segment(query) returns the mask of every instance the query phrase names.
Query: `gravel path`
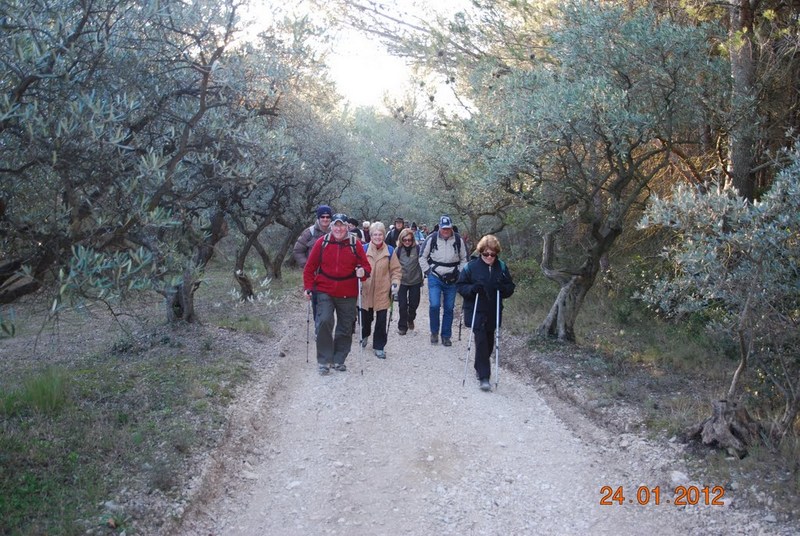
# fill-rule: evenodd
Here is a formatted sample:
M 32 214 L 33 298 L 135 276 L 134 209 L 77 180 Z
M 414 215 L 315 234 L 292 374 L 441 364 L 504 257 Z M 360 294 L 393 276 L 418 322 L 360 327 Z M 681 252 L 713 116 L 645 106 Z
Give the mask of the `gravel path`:
M 538 394 L 534 383 L 502 370 L 498 390 L 488 393 L 479 391 L 470 362 L 466 385 L 462 386 L 468 332 L 450 348 L 429 344 L 426 300 L 422 303 L 416 331 L 400 337 L 395 329 L 390 333 L 386 360 L 375 359 L 371 346 L 348 356 L 348 370 L 322 377 L 317 374 L 312 339 L 310 363 L 306 363 L 305 310 L 297 314 L 275 348 L 263 348 L 262 354 L 273 357 L 271 367 L 237 408 L 226 449 L 216 454 L 198 483 L 195 505 L 185 514 L 179 534 L 248 535 L 435 535 L 712 534 L 779 534 L 772 525 L 755 521 L 736 509 L 736 498 L 726 489 L 725 506 L 675 506 L 672 501 L 676 484 L 713 486 L 718 483 L 683 482 L 677 452 L 652 445 L 634 435 L 629 438 L 612 437 L 575 414 L 566 425 Z M 638 505 L 635 499 L 638 486 L 661 487 L 661 504 Z M 624 487 L 625 504 L 606 506 L 600 504 L 602 486 Z

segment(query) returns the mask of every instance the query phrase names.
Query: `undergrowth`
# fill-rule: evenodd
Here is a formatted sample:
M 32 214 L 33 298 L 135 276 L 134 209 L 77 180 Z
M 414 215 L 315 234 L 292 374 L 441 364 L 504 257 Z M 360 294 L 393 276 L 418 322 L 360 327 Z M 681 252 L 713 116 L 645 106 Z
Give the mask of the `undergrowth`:
M 163 304 L 153 299 L 137 322 L 120 323 L 113 329 L 103 329 L 96 323 L 103 313 L 67 315 L 41 329 L 32 329 L 41 322 L 40 311 L 32 308 L 24 319 L 17 309 L 17 318 L 25 327 L 15 337 L 0 341 L 3 373 L 0 377 L 0 534 L 31 535 L 47 534 L 72 535 L 118 533 L 137 534 L 133 513 L 124 511 L 116 504 L 122 490 L 173 495 L 179 493 L 187 480 L 186 465 L 190 455 L 213 448 L 225 428 L 226 409 L 239 387 L 252 377 L 250 358 L 235 348 L 216 344 L 209 329 L 216 326 L 257 335 L 271 335 L 281 296 L 296 289 L 296 278 L 269 285 L 276 296 L 258 303 L 242 303 L 232 297 L 233 279 L 225 270 L 212 266 L 196 296 L 201 324 L 167 326 L 159 317 Z M 20 348 L 31 348 L 23 334 L 41 332 L 35 359 L 17 353 Z

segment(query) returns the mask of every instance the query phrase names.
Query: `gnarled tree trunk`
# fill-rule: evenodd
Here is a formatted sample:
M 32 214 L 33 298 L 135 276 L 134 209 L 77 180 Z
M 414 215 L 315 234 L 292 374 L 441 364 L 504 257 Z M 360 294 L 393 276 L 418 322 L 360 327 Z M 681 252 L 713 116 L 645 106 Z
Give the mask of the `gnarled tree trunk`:
M 554 237 L 551 232 L 544 236 L 542 269 L 546 277 L 559 283 L 561 287 L 557 296 L 547 316 L 538 329 L 539 336 L 554 338 L 562 341 L 575 342 L 574 328 L 577 317 L 586 295 L 594 283 L 599 269 L 600 255 L 590 251 L 590 257 L 576 273 L 553 269 L 552 264 L 554 244 Z
M 686 435 L 688 440 L 699 440 L 705 445 L 726 450 L 730 453 L 742 458 L 747 455 L 748 448 L 759 441 L 762 430 L 760 424 L 753 420 L 745 408 L 738 403 L 725 400 L 717 400 L 712 403 L 712 415 L 699 424 L 687 430 Z

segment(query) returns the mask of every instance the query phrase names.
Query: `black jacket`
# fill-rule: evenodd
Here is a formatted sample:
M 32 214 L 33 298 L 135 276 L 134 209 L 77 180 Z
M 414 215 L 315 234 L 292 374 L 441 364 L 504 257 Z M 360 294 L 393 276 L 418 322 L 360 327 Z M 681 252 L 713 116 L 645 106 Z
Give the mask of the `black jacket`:
M 471 327 L 476 298 L 478 303 L 477 312 L 475 312 L 475 329 L 488 329 L 493 331 L 502 321 L 502 300 L 511 296 L 516 288 L 506 264 L 498 258 L 492 266 L 488 265 L 481 258 L 477 257 L 470 260 L 460 273 L 457 283 L 457 290 L 463 297 L 463 315 L 465 326 Z M 500 323 L 497 322 L 497 299 L 498 289 L 500 296 Z

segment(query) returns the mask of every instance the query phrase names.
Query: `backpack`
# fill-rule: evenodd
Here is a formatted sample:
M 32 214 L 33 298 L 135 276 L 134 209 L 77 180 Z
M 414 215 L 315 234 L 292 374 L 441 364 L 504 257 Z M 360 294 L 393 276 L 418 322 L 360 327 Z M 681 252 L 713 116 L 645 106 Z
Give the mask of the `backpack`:
M 431 241 L 431 245 L 429 250 L 429 254 L 438 249 L 437 240 L 438 232 L 434 232 L 436 233 L 431 233 L 427 239 Z M 458 232 L 454 232 L 454 237 L 456 240 L 454 247 L 460 260 L 461 247 L 462 241 Z M 430 263 L 430 256 L 429 261 Z
M 460 258 L 462 240 L 458 233 L 454 232 L 455 241 L 454 248 L 459 259 L 455 262 L 449 263 L 442 263 L 431 260 L 431 253 L 438 249 L 437 240 L 438 232 L 431 234 L 428 239 L 431 243 L 427 260 L 432 269 L 438 266 L 456 268 L 459 266 L 461 257 Z M 441 277 L 442 281 L 448 284 L 455 283 L 458 275 L 458 269 Z
M 318 274 L 322 274 L 330 279 L 339 281 L 349 279 L 355 275 L 343 277 L 338 277 L 327 274 L 322 270 L 322 262 L 324 249 L 330 242 L 330 232 L 324 236 L 320 249 L 319 264 L 317 271 Z M 349 246 L 354 256 L 358 259 L 358 256 L 356 250 L 356 245 L 357 239 L 354 234 L 348 232 L 349 240 Z

